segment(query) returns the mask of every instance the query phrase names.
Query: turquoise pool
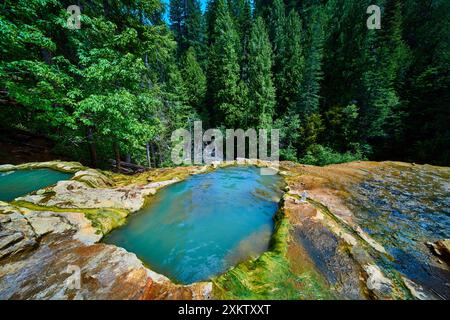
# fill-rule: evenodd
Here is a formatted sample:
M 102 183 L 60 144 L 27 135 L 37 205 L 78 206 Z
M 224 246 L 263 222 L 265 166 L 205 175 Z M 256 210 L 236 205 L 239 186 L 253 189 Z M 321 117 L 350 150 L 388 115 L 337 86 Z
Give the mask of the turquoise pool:
M 151 205 L 130 217 L 127 224 L 107 235 L 103 242 L 117 245 L 133 252 L 153 270 L 167 276 L 176 282 L 187 284 L 208 279 L 225 271 L 232 266 L 251 257 L 256 257 L 267 250 L 273 229 L 273 217 L 277 210 L 280 197 L 282 180 L 278 175 L 262 176 L 259 169 L 254 167 L 231 167 L 217 170 L 211 173 L 196 175 L 182 182 L 170 186 L 158 192 L 152 200 Z
M 25 195 L 33 191 L 52 185 L 61 180 L 66 180 L 71 178 L 74 174 L 60 172 L 55 170 L 47 169 L 34 169 L 30 170 L 21 170 L 4 172 L 0 172 L 0 200 L 5 201 L 11 201 L 18 197 Z

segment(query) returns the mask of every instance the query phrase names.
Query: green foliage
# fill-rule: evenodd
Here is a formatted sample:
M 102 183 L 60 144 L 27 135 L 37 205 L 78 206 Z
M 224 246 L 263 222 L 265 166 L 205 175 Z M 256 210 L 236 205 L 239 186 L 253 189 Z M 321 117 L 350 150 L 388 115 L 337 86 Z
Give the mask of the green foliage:
M 178 46 L 178 56 L 181 58 L 189 47 L 193 47 L 202 61 L 203 61 L 205 52 L 204 39 L 205 35 L 204 24 L 199 0 L 191 0 L 187 1 L 183 0 L 174 0 L 170 2 L 169 12 L 170 20 L 170 26 Z
M 345 107 L 340 107 L 338 106 L 330 108 L 325 114 L 326 124 L 327 130 L 326 135 L 326 139 L 329 143 L 331 145 L 338 150 L 345 151 L 352 143 L 356 143 L 358 140 L 358 136 L 357 123 L 359 114 L 357 105 L 352 104 Z
M 250 53 L 249 52 L 249 46 L 250 34 L 252 27 L 252 16 L 250 0 L 236 0 L 229 2 L 230 6 L 230 11 L 233 18 L 240 41 L 237 51 L 240 58 L 240 62 L 241 78 L 244 82 L 248 80 L 248 62 Z
M 109 3 L 90 2 L 83 6 L 82 19 L 82 29 L 69 31 L 66 27 L 67 14 L 64 5 L 58 1 L 19 1 L 14 3 L 6 3 L 5 15 L 1 15 L 1 32 L 6 40 L 0 47 L 4 57 L 0 65 L 0 86 L 6 94 L 4 114 L 11 114 L 7 127 L 21 126 L 33 131 L 49 135 L 56 140 L 58 149 L 85 161 L 87 153 L 79 153 L 81 144 L 88 144 L 93 166 L 112 157 L 112 144 L 123 154 L 130 154 L 137 162 L 141 161 L 146 142 L 167 140 L 160 136 L 169 134 L 161 128 L 167 122 L 179 127 L 185 124 L 183 115 L 193 113 L 186 105 L 186 91 L 173 57 L 176 44 L 165 26 L 157 17 L 161 9 L 159 1 L 143 3 L 138 1 Z M 22 109 L 17 116 L 16 103 Z M 169 109 L 177 112 L 168 112 L 163 109 Z
M 361 160 L 366 160 L 360 152 L 354 153 L 350 152 L 342 153 L 337 152 L 330 148 L 319 144 L 314 144 L 309 146 L 304 156 L 298 160 L 300 163 L 314 165 L 322 166 Z
M 196 50 L 192 47 L 187 50 L 184 60 L 184 63 L 182 73 L 183 78 L 186 86 L 188 99 L 188 104 L 197 108 L 197 110 L 201 113 L 203 105 L 206 91 L 206 77 L 200 65 L 197 60 L 195 51 Z
M 329 163 L 368 156 L 372 159 L 403 160 L 448 165 L 450 161 L 450 123 L 449 28 L 450 3 L 445 0 L 427 2 L 412 0 L 383 0 L 378 3 L 382 10 L 382 29 L 368 31 L 366 9 L 372 2 L 368 0 L 291 1 L 275 0 L 259 0 L 252 3 L 248 0 L 208 0 L 206 12 L 202 13 L 199 0 L 170 0 L 170 28 L 163 19 L 163 6 L 160 0 L 146 1 L 80 1 L 82 29 L 68 30 L 66 2 L 55 0 L 20 0 L 4 2 L 0 8 L 0 125 L 5 128 L 19 128 L 51 137 L 56 143 L 55 150 L 77 160 L 86 161 L 91 157 L 91 165 L 106 164 L 110 158 L 131 158 L 133 162 L 158 166 L 170 164 L 170 134 L 174 129 L 191 127 L 194 120 L 204 120 L 204 127 L 237 128 L 259 127 L 280 129 L 280 153 L 283 159 L 305 159 L 310 163 Z
M 200 5 L 200 1 L 196 0 L 187 1 L 186 31 L 186 41 L 189 46 L 194 48 L 199 61 L 203 65 L 206 61 L 206 48 L 205 39 L 206 35 L 205 28 L 205 22 L 201 10 Z
M 280 87 L 278 91 L 279 99 L 279 110 L 286 110 L 289 112 L 301 113 L 300 107 L 302 92 L 301 84 L 303 80 L 304 74 L 305 61 L 302 46 L 302 28 L 300 18 L 297 12 L 292 10 L 287 17 L 285 31 L 286 31 L 284 53 L 282 50 L 279 54 L 282 56 L 281 60 L 282 70 L 277 79 Z
M 299 150 L 303 151 L 306 150 L 309 146 L 314 145 L 318 142 L 320 136 L 325 129 L 321 115 L 317 113 L 314 113 L 307 116 L 307 118 L 303 122 L 300 128 Z
M 242 103 L 242 96 L 240 96 L 240 71 L 237 48 L 238 39 L 238 35 L 235 29 L 234 24 L 229 13 L 229 9 L 226 0 L 217 0 L 216 17 L 214 28 L 214 40 L 210 48 L 208 71 L 208 88 L 210 100 L 207 102 L 214 106 L 214 116 L 210 112 L 210 116 L 214 117 L 217 124 L 222 120 L 224 125 L 228 128 L 237 128 L 241 126 L 245 123 L 245 116 Z
M 173 31 L 174 37 L 178 44 L 181 49 L 185 49 L 186 45 L 184 41 L 185 32 L 185 19 L 186 13 L 184 4 L 185 4 L 183 0 L 171 0 L 170 5 L 169 12 L 171 24 L 171 30 Z
M 249 44 L 249 76 L 248 83 L 249 93 L 250 111 L 256 118 L 252 124 L 258 128 L 268 128 L 272 123 L 272 118 L 274 113 L 275 99 L 275 91 L 273 86 L 271 69 L 272 67 L 272 52 L 267 32 L 263 20 L 259 17 L 254 24 L 251 33 Z
M 282 113 L 286 110 L 285 99 L 283 95 L 283 91 L 285 87 L 285 78 L 284 74 L 285 68 L 286 42 L 286 16 L 284 4 L 282 0 L 275 0 L 269 18 L 269 35 L 273 48 L 273 66 L 274 82 L 276 90 L 277 108 L 277 113 Z
M 298 162 L 297 154 L 297 150 L 291 145 L 288 145 L 287 147 L 280 149 L 280 159 L 285 161 L 289 161 Z
M 306 53 L 304 76 L 301 78 L 302 84 L 301 89 L 302 93 L 300 107 L 301 112 L 307 115 L 311 113 L 319 111 L 319 94 L 321 86 L 320 83 L 323 77 L 322 67 L 323 53 L 323 47 L 325 38 L 324 31 L 325 20 L 326 18 L 325 13 L 323 9 L 314 7 L 310 15 L 310 22 L 308 30 L 308 49 Z

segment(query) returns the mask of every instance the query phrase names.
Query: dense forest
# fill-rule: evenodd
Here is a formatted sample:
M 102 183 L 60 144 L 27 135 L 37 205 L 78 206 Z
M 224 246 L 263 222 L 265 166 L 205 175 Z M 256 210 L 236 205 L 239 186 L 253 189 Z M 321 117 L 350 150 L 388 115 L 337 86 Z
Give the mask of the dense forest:
M 104 166 L 112 158 L 149 166 L 170 166 L 171 132 L 179 128 L 191 129 L 194 121 L 203 120 L 203 128 L 277 128 L 281 130 L 280 145 L 281 158 L 305 163 L 322 165 L 362 159 L 397 160 L 450 166 L 450 1 L 446 0 L 284 0 L 210 0 L 205 4 L 198 0 L 172 0 L 166 5 L 159 0 L 87 0 L 83 1 L 31 0 L 2 0 L 0 4 L 0 123 L 2 130 L 21 130 L 47 136 L 56 143 L 54 152 L 94 166 Z M 381 8 L 381 29 L 368 30 L 366 23 L 368 17 L 367 8 L 374 3 Z M 79 29 L 68 29 L 68 5 L 79 5 L 81 12 Z

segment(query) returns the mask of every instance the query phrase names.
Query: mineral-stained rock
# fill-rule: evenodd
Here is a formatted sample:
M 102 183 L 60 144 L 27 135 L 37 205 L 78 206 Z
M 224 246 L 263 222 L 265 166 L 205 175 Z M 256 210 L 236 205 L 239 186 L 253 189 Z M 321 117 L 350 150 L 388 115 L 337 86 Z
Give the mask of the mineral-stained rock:
M 409 290 L 413 296 L 415 298 L 419 300 L 430 300 L 434 298 L 434 297 L 427 295 L 424 290 L 421 286 L 415 283 L 407 278 L 403 276 L 402 278 L 405 285 Z
M 148 299 L 152 298 L 167 299 L 183 299 L 208 298 L 208 283 L 200 283 L 189 286 L 181 286 L 171 283 L 168 279 L 145 268 L 135 255 L 115 246 L 103 244 L 86 245 L 72 238 L 72 234 L 70 232 L 59 234 L 53 234 L 43 237 L 39 247 L 35 250 L 0 262 L 0 299 Z
M 23 234 L 19 232 L 15 232 L 11 230 L 3 230 L 1 231 L 0 232 L 0 250 L 7 247 L 14 243 L 16 243 L 24 238 Z
M 33 169 L 48 168 L 52 168 L 56 170 L 67 172 L 73 172 L 80 171 L 86 168 L 77 162 L 66 162 L 55 160 L 57 161 L 40 162 L 26 163 L 18 165 L 4 164 L 6 165 L 0 165 L 0 172 L 5 171 L 16 170 Z
M 367 288 L 368 298 L 407 298 L 411 296 L 418 299 L 450 298 L 450 274 L 448 268 L 438 259 L 433 259 L 424 245 L 424 239 L 432 239 L 442 232 L 447 235 L 449 230 L 444 230 L 448 220 L 446 214 L 450 209 L 448 204 L 450 169 L 393 162 L 355 162 L 346 164 L 334 165 L 323 167 L 304 166 L 291 163 L 283 163 L 283 168 L 292 174 L 286 177 L 289 188 L 289 197 L 285 197 L 288 209 L 297 208 L 297 219 L 307 219 L 308 212 L 298 200 L 301 192 L 307 191 L 308 202 L 314 206 L 322 214 L 316 214 L 316 221 L 322 224 L 347 246 L 351 257 L 359 268 L 363 285 Z M 333 276 L 346 274 L 329 266 L 333 261 L 331 252 L 332 242 L 324 242 L 325 237 L 317 233 L 317 225 L 307 220 L 299 224 L 303 230 L 309 226 L 308 230 L 299 234 L 299 243 L 305 243 L 310 255 L 315 257 L 317 266 L 328 265 L 324 274 L 331 272 Z M 432 251 L 442 258 L 442 246 L 431 243 Z M 345 249 L 340 255 L 345 255 Z
M 444 261 L 450 266 L 450 239 L 446 239 L 444 240 L 440 240 L 434 243 L 432 243 L 428 242 L 427 244 L 435 255 L 442 259 Z
M 40 237 L 46 234 L 51 233 L 61 233 L 68 230 L 72 230 L 73 226 L 62 219 L 60 217 L 56 216 L 49 212 L 35 212 L 37 213 L 27 214 L 26 219 L 29 223 L 33 229 L 36 235 L 36 237 Z
M 8 164 L 3 164 L 5 165 L 0 165 L 0 172 L 10 171 L 15 169 L 16 167 L 14 165 Z
M 83 182 L 88 185 L 94 188 L 106 188 L 114 186 L 114 182 L 109 178 L 105 175 L 97 170 L 91 169 L 87 169 L 85 170 L 79 171 L 75 173 L 74 177 L 72 179 Z
M 361 273 L 361 266 L 346 252 L 345 247 L 349 245 L 346 241 L 343 230 L 339 230 L 337 225 L 331 226 L 335 222 L 331 221 L 309 203 L 296 203 L 294 198 L 289 198 L 285 203 L 285 209 L 287 216 L 290 221 L 292 226 L 291 232 L 291 239 L 306 249 L 314 263 L 325 277 L 330 285 L 339 297 L 349 299 L 364 299 L 366 288 L 360 284 Z M 356 240 L 348 242 L 356 244 Z
M 382 272 L 378 266 L 374 265 L 364 265 L 364 269 L 368 276 L 367 285 L 368 289 L 380 294 L 388 296 L 391 293 L 393 284 L 391 280 L 386 277 Z
M 87 219 L 83 213 L 79 212 L 63 212 L 41 211 L 35 211 L 24 208 L 19 208 L 12 206 L 0 206 L 0 258 L 15 254 L 31 248 L 37 244 L 39 239 L 43 236 L 51 233 L 56 234 L 64 233 L 69 230 L 74 231 L 73 238 L 85 243 L 93 243 L 99 241 L 101 236 L 92 225 L 91 221 Z
M 49 233 L 62 233 L 69 230 L 75 230 L 74 238 L 86 243 L 94 243 L 100 240 L 101 236 L 92 225 L 91 221 L 87 219 L 83 213 L 77 212 L 66 212 L 36 211 L 31 211 L 24 209 L 22 210 L 26 212 L 24 215 L 25 219 L 30 223 L 37 237 L 40 237 Z
M 10 206 L 0 202 L 0 258 L 26 250 L 36 245 L 36 234 L 32 227 L 19 211 Z
M 52 193 L 51 197 L 45 194 L 32 194 L 17 198 L 16 201 L 24 201 L 43 206 L 52 206 L 60 208 L 114 208 L 127 210 L 133 212 L 138 210 L 143 206 L 146 196 L 155 194 L 157 189 L 179 181 L 178 179 L 158 182 L 153 182 L 146 185 L 133 185 L 122 187 L 104 187 L 105 182 L 100 177 L 95 184 L 92 174 L 88 184 L 76 180 L 60 181 L 53 187 L 49 188 Z M 95 185 L 95 187 L 90 186 Z

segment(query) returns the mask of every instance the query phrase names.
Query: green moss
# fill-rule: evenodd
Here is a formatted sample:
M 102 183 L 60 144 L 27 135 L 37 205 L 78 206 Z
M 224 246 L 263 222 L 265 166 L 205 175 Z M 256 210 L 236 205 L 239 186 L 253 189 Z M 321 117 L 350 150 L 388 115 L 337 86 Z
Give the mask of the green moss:
M 115 228 L 119 227 L 125 223 L 127 214 L 122 211 L 113 210 L 109 209 L 99 209 L 94 212 L 85 212 L 85 217 L 92 221 L 92 226 L 98 230 L 104 235 L 108 233 Z
M 85 217 L 91 221 L 92 225 L 97 231 L 100 235 L 101 234 L 105 235 L 113 229 L 118 227 L 124 224 L 129 213 L 128 211 L 123 209 L 107 208 L 92 209 L 68 208 L 61 208 L 53 206 L 40 206 L 29 202 L 23 201 L 13 201 L 11 204 L 18 207 L 20 210 L 20 207 L 35 211 L 69 212 L 79 212 L 84 213 Z
M 215 298 L 222 299 L 329 299 L 333 297 L 328 287 L 319 274 L 313 269 L 304 271 L 297 275 L 292 269 L 291 263 L 287 257 L 289 233 L 290 225 L 288 219 L 284 216 L 284 212 L 281 208 L 275 218 L 275 229 L 270 246 L 270 250 L 262 255 L 257 259 L 244 262 L 238 265 L 219 277 L 213 279 L 213 293 Z
M 131 175 L 125 175 L 117 173 L 109 172 L 101 172 L 113 181 L 116 186 L 139 185 L 145 185 L 154 182 L 158 182 L 170 180 L 177 178 L 180 180 L 183 180 L 190 176 L 190 171 L 195 167 L 176 167 L 172 168 L 162 168 L 150 169 L 142 173 Z

